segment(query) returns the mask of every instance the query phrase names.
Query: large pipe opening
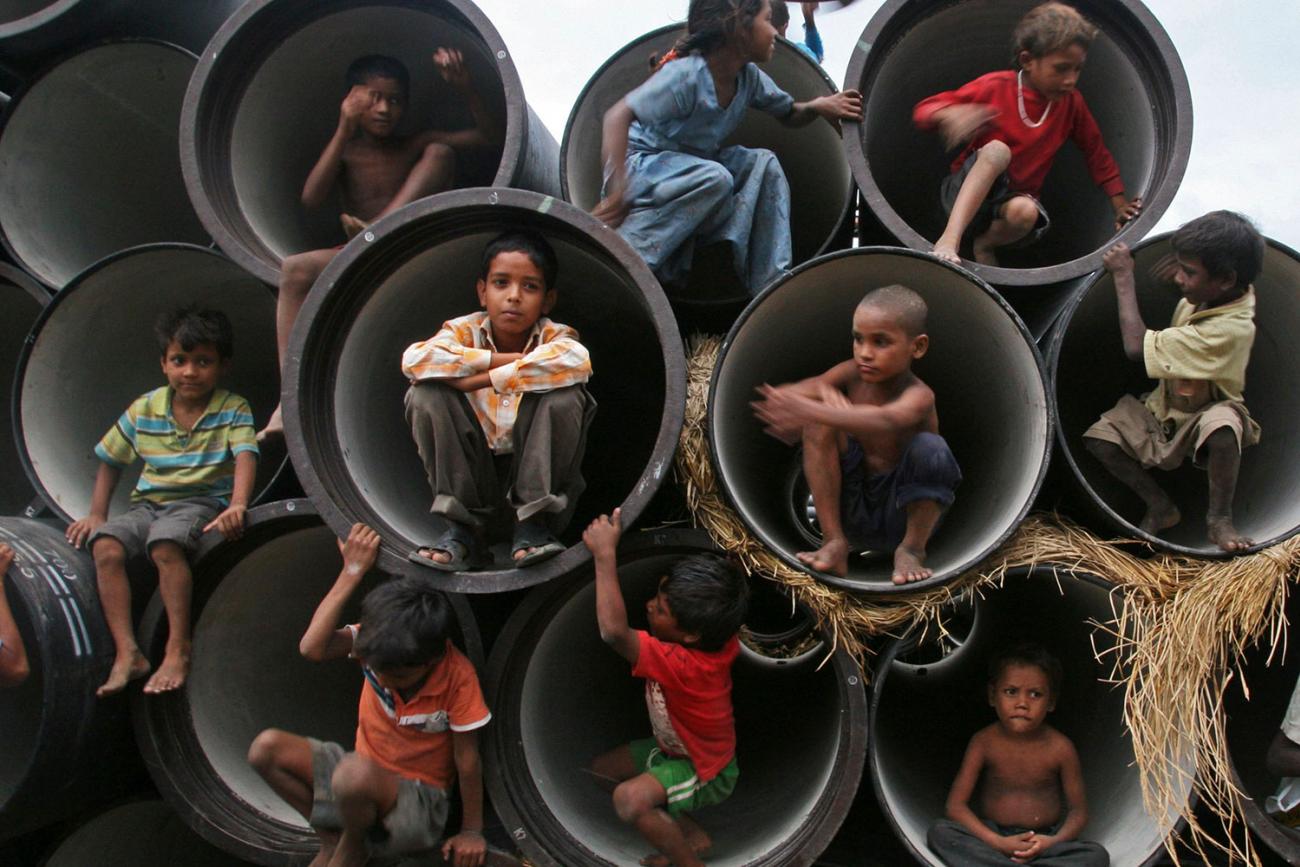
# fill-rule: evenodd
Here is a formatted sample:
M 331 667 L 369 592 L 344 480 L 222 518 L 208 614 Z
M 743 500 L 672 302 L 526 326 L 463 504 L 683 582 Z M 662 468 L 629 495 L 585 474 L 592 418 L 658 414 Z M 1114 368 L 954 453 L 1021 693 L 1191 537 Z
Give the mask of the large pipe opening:
M 305 819 L 274 793 L 247 762 L 247 751 L 256 735 L 270 726 L 352 747 L 357 721 L 357 701 L 363 678 L 354 660 L 311 663 L 298 654 L 298 641 L 341 566 L 335 538 L 306 500 L 290 500 L 251 509 L 244 538 L 234 543 L 212 542 L 201 547 L 194 561 L 194 618 L 192 667 L 185 691 L 165 702 L 136 693 L 134 710 L 137 738 L 158 788 L 197 833 L 226 851 L 261 864 L 286 864 L 318 848 L 318 841 Z M 453 640 L 479 665 L 483 650 L 468 607 L 460 597 L 450 596 L 455 622 Z M 141 647 L 156 660 L 166 640 L 166 620 L 159 597 L 155 597 L 140 628 Z M 378 573 L 367 578 L 344 613 L 348 622 L 356 622 L 363 596 L 383 579 Z
M 343 243 L 338 200 L 310 211 L 299 203 L 303 183 L 337 126 L 348 64 L 359 57 L 380 52 L 401 60 L 411 73 L 411 94 L 397 134 L 470 127 L 474 122 L 463 99 L 440 78 L 429 57 L 437 46 L 461 50 L 475 88 L 506 135 L 502 149 L 458 154 L 456 186 L 519 186 L 553 194 L 558 192 L 555 141 L 524 101 L 520 80 L 502 40 L 486 17 L 468 0 L 254 0 L 240 9 L 218 32 L 194 73 L 181 122 L 181 147 L 186 183 L 205 226 L 227 254 L 264 280 L 275 281 L 282 257 L 307 250 L 327 249 Z M 285 106 L 294 106 L 294 123 L 286 123 Z
M 594 516 L 622 505 L 625 524 L 632 525 L 669 471 L 684 412 L 684 353 L 664 295 L 637 253 L 595 219 L 560 201 L 519 190 L 464 190 L 418 202 L 378 224 L 342 252 L 324 272 L 301 312 L 284 369 L 286 434 L 301 482 L 327 522 L 340 533 L 359 520 L 374 526 L 384 538 L 380 564 L 394 572 L 412 568 L 405 556 L 430 540 L 432 494 L 402 409 L 407 383 L 400 370 L 401 353 L 409 344 L 432 336 L 445 320 L 477 310 L 474 288 L 484 245 L 506 228 L 528 228 L 542 233 L 555 249 L 560 263 L 554 320 L 575 327 L 590 353 L 594 373 L 586 386 L 599 405 L 587 442 L 582 471 L 588 485 L 562 538 L 569 550 L 534 566 L 513 569 L 507 544 L 495 547 L 495 564 L 485 571 L 439 575 L 440 586 L 458 592 L 495 592 L 541 582 L 567 572 L 589 558 L 579 533 Z
M 1023 518 L 1041 484 L 1049 456 L 1051 430 L 1042 362 L 1025 328 L 995 292 L 966 272 L 919 253 L 887 248 L 861 248 L 815 259 L 772 287 L 748 307 L 725 340 L 713 376 L 708 409 L 711 450 L 720 487 L 750 530 L 794 568 L 806 568 L 794 555 L 818 545 L 809 520 L 799 452 L 764 433 L 749 404 L 758 385 L 785 383 L 815 375 L 852 356 L 851 322 L 854 308 L 868 290 L 898 282 L 915 290 L 928 302 L 930 350 L 912 369 L 936 394 L 940 431 L 956 457 L 964 477 L 952 505 L 928 547 L 927 565 L 935 571 L 931 579 L 899 588 L 891 582 L 892 551 L 868 558 L 851 558 L 848 578 L 817 577 L 859 592 L 888 593 L 941 583 L 969 568 L 1000 544 Z
M 167 310 L 193 303 L 223 311 L 231 319 L 235 341 L 231 369 L 219 384 L 248 399 L 257 420 L 266 420 L 278 400 L 273 295 L 269 288 L 215 251 L 187 245 L 159 244 L 129 250 L 98 263 L 67 286 L 43 311 L 19 360 L 15 414 L 22 457 L 29 478 L 50 507 L 67 520 L 87 516 L 99 462 L 92 449 L 138 395 L 166 384 L 152 330 L 157 317 Z M 109 513 L 125 511 L 140 468 L 140 462 L 121 474 Z M 259 462 L 258 492 L 266 488 L 285 460 L 268 452 Z
M 0 308 L 6 312 L 0 319 L 0 405 L 10 409 L 11 423 L 0 425 L 0 514 L 15 514 L 31 503 L 35 495 L 22 469 L 15 434 L 12 386 L 23 344 L 32 326 L 50 297 L 44 288 L 21 270 L 5 263 L 0 263 Z
M 1154 537 L 1137 528 L 1144 510 L 1140 499 L 1111 476 L 1086 449 L 1081 434 L 1124 394 L 1141 395 L 1156 385 L 1146 377 L 1143 364 L 1126 360 L 1119 328 L 1113 280 L 1107 272 L 1100 272 L 1059 321 L 1049 352 L 1061 450 L 1087 496 L 1120 531 L 1167 550 L 1202 557 L 1228 556 L 1206 539 L 1205 514 L 1209 497 L 1206 472 L 1187 463 L 1172 472 L 1154 471 L 1154 479 L 1167 490 L 1182 512 L 1181 524 Z M 1256 335 L 1246 379 L 1245 403 L 1262 429 L 1261 442 L 1243 451 L 1232 516 L 1237 530 L 1254 541 L 1251 552 L 1280 542 L 1300 529 L 1300 460 L 1296 435 L 1300 430 L 1300 394 L 1295 387 L 1300 368 L 1291 343 L 1300 326 L 1300 299 L 1294 291 L 1300 280 L 1300 254 L 1269 240 L 1261 273 L 1254 283 L 1257 296 Z M 1180 294 L 1176 288 L 1154 282 L 1149 275 L 1151 267 L 1171 250 L 1169 234 L 1147 240 L 1135 250 L 1139 307 L 1149 329 L 1167 328 Z
M 982 592 L 973 626 L 965 641 L 937 661 L 927 654 L 919 664 L 910 662 L 910 641 L 898 641 L 886 652 L 873 686 L 870 758 L 872 781 L 890 824 L 922 864 L 942 864 L 926 844 L 927 827 L 944 815 L 944 804 L 971 735 L 997 719 L 987 700 L 987 665 L 995 652 L 1020 640 L 1038 641 L 1060 659 L 1064 673 L 1061 692 L 1047 722 L 1071 739 L 1081 759 L 1090 821 L 1078 837 L 1102 844 L 1115 865 L 1144 865 L 1159 858 L 1163 837 L 1161 826 L 1145 813 L 1131 742 L 1123 721 L 1124 691 L 1102 681 L 1111 675 L 1109 658 L 1100 664 L 1093 655 L 1114 647 L 1113 638 L 1095 624 L 1111 622 L 1121 601 L 1107 583 L 1083 573 L 1047 569 L 1013 572 L 1001 588 Z M 1183 799 L 1190 796 L 1190 782 L 1184 781 Z M 1163 826 L 1167 828 L 1177 816 L 1170 815 Z
M 630 676 L 630 667 L 601 641 L 596 626 L 594 585 L 587 572 L 562 585 L 538 589 L 517 609 L 493 651 L 486 684 L 495 716 L 485 753 L 487 783 L 495 805 L 527 857 L 539 865 L 572 867 L 632 863 L 652 849 L 634 830 L 617 819 L 608 794 L 584 770 L 597 755 L 649 733 L 643 682 Z M 841 649 L 825 667 L 790 670 L 754 666 L 741 656 L 732 668 L 740 779 L 731 798 L 694 816 L 712 837 L 711 866 L 774 865 L 809 862 L 827 845 L 849 809 L 862 769 L 866 737 L 864 697 L 857 667 Z M 633 627 L 645 629 L 644 604 L 656 591 L 658 580 L 680 556 L 711 549 L 699 532 L 656 531 L 628 537 L 620 550 L 619 573 Z M 556 726 L 556 720 L 583 720 L 580 726 Z
M 240 867 L 247 863 L 224 853 L 197 837 L 163 801 L 145 800 L 130 803 L 107 810 L 80 826 L 55 849 L 43 863 L 45 867 L 82 867 L 92 864 L 102 867 L 169 867 L 180 863 L 191 867 Z
M 918 130 L 912 123 L 912 106 L 928 96 L 956 88 L 985 73 L 1011 67 L 1014 26 L 1038 0 L 888 0 L 868 23 L 850 60 L 845 83 L 865 94 L 865 124 L 845 124 L 844 146 L 855 177 L 869 207 L 905 246 L 929 251 L 946 223 L 938 191 L 956 153 L 945 154 L 939 134 Z M 1190 90 L 1178 55 L 1162 26 L 1138 0 L 1083 0 L 1075 5 L 1100 31 L 1090 48 L 1079 87 L 1120 169 L 1128 197 L 1143 197 L 1143 213 L 1119 234 L 1124 238 L 1141 238 L 1159 219 L 1175 195 L 1190 153 L 1192 126 Z M 1102 251 L 1114 240 L 1114 215 L 1107 199 L 1088 174 L 1081 152 L 1071 141 L 1060 150 L 1040 195 L 1053 224 L 1044 239 L 1024 249 L 1000 253 L 1001 267 L 964 263 L 993 284 L 1034 285 L 1068 279 L 1100 268 Z
M 61 287 L 90 264 L 125 248 L 153 242 L 178 241 L 206 244 L 209 240 L 190 203 L 180 170 L 178 127 L 184 93 L 195 65 L 195 56 L 174 46 L 150 41 L 123 41 L 91 47 L 57 64 L 27 86 L 9 106 L 0 141 L 0 219 L 4 245 L 25 268 L 48 286 Z

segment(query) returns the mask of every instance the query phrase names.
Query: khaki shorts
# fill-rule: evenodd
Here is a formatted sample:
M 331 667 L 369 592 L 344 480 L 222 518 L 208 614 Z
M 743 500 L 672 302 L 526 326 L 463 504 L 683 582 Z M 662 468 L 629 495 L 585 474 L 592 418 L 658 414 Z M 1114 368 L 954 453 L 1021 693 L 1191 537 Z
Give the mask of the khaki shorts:
M 129 557 L 147 554 L 154 544 L 165 541 L 174 542 L 188 554 L 194 552 L 204 527 L 225 509 L 224 501 L 209 497 L 193 497 L 161 504 L 145 501 L 138 501 L 132 504 L 128 511 L 107 521 L 94 532 L 87 543 L 87 550 L 93 550 L 94 543 L 101 537 L 110 537 L 120 541 Z
M 1259 428 L 1241 402 L 1226 400 L 1209 404 L 1179 426 L 1159 422 L 1142 401 L 1131 395 L 1124 395 L 1112 409 L 1103 413 L 1099 420 L 1086 430 L 1082 436 L 1114 443 L 1145 468 L 1175 469 L 1189 457 L 1199 466 L 1198 453 L 1206 440 L 1217 428 L 1226 427 L 1232 431 L 1240 449 L 1256 444 L 1259 440 Z

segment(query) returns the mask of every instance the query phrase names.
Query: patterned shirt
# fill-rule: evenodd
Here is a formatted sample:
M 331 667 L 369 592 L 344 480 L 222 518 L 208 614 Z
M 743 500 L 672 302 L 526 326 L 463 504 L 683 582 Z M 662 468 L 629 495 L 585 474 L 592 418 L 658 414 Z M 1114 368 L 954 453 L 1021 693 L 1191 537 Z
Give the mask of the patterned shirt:
M 245 399 L 223 389 L 215 389 L 203 414 L 188 432 L 178 428 L 171 409 L 172 393 L 170 386 L 163 386 L 137 398 L 95 447 L 95 455 L 106 464 L 121 469 L 131 465 L 138 457 L 144 461 L 144 468 L 131 497 L 132 502 L 145 501 L 164 503 L 192 497 L 213 497 L 227 504 L 233 491 L 235 455 L 246 452 L 258 456 L 252 411 Z
M 512 434 L 521 395 L 530 392 L 544 392 L 584 383 L 590 378 L 592 370 L 587 349 L 581 344 L 576 330 L 543 317 L 533 326 L 522 358 L 489 371 L 492 353 L 497 352 L 487 312 L 479 312 L 450 320 L 429 340 L 413 344 L 403 352 L 402 370 L 408 379 L 418 381 L 460 378 L 487 371 L 492 384 L 466 394 L 491 450 L 496 454 L 509 454 L 513 451 Z

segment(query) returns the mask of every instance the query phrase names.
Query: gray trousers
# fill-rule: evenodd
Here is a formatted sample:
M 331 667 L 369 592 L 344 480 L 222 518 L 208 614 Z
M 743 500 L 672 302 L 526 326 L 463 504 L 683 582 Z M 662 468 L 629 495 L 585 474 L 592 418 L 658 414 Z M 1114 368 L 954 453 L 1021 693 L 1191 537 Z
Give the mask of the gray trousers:
M 951 867 L 1015 867 L 1017 863 L 981 841 L 958 823 L 948 819 L 940 819 L 930 827 L 926 838 L 929 848 Z M 1028 863 L 1036 867 L 1108 867 L 1109 857 L 1104 847 L 1097 843 L 1075 840 L 1056 843 Z M 1030 829 L 1005 827 L 989 821 L 983 823 L 997 833 L 1004 835 L 1023 832 Z M 1045 833 L 1054 833 L 1054 828 Z
M 584 387 L 579 385 L 546 392 L 522 394 L 512 435 L 513 447 L 505 498 L 519 522 L 542 515 L 553 532 L 560 532 L 567 524 L 585 485 L 581 469 L 588 431 L 597 406 Z M 495 461 L 479 423 L 464 393 L 432 380 L 409 387 L 405 399 L 406 415 L 433 494 L 432 512 L 471 526 L 483 526 L 502 499 Z

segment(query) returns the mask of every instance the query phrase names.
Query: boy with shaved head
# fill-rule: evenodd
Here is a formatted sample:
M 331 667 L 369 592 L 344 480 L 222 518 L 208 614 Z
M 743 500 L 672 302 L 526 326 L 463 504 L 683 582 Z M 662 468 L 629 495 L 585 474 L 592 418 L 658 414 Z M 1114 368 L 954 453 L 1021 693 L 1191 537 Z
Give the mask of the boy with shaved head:
M 946 441 L 939 435 L 934 393 L 909 367 L 928 350 L 925 301 L 915 292 L 898 284 L 869 291 L 854 311 L 852 327 L 853 357 L 812 378 L 780 386 L 763 385 L 754 409 L 766 432 L 790 444 L 802 441 L 804 469 L 823 534 L 823 546 L 816 551 L 799 553 L 798 558 L 815 570 L 846 576 L 850 550 L 893 550 L 894 559 L 893 582 L 900 584 L 923 580 L 933 574 L 925 565 L 927 545 L 962 476 Z

